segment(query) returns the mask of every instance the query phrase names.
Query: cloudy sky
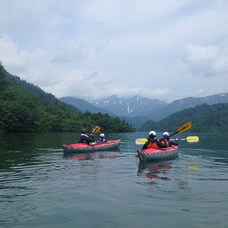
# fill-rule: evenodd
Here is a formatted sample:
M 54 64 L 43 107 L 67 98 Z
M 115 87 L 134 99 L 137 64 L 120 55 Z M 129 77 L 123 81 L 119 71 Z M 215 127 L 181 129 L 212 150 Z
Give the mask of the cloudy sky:
M 136 94 L 147 97 L 160 99 L 169 102 L 173 100 L 190 96 L 204 96 L 228 91 L 228 0 L 102 0 L 41 0 L 37 1 L 29 0 L 0 0 L 0 61 L 9 72 L 37 85 L 46 91 L 52 93 L 57 97 L 68 96 L 99 98 L 115 94 L 122 96 L 132 96 Z

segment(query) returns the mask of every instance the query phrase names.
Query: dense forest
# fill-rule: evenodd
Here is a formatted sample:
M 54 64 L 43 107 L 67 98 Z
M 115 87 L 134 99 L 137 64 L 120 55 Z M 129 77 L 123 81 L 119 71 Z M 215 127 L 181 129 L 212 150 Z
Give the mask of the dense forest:
M 104 132 L 122 132 L 135 131 L 127 122 L 118 118 L 111 117 L 107 114 L 100 114 L 102 113 L 93 114 L 88 112 L 82 113 L 77 109 L 60 101 L 52 95 L 45 92 L 38 87 L 23 80 L 16 76 L 12 75 L 5 70 L 0 62 L 0 132 L 46 132 L 79 131 L 83 128 L 91 129 L 98 124 Z
M 197 107 L 187 109 L 177 112 L 162 120 L 158 122 L 151 121 L 147 121 L 140 129 L 142 131 L 148 131 L 152 129 L 159 131 L 165 131 L 163 130 L 174 131 L 183 124 L 187 122 L 192 122 L 192 128 L 188 132 L 209 133 L 228 133 L 228 103 L 218 104 L 210 105 L 206 104 L 195 106 Z

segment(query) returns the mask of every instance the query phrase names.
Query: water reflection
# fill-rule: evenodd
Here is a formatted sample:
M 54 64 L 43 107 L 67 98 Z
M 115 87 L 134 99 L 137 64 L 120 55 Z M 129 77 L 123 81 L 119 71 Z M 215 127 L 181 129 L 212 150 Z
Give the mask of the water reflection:
M 0 227 L 106 227 L 110 224 L 114 227 L 133 227 L 148 226 L 153 223 L 160 227 L 167 227 L 167 220 L 172 228 L 185 226 L 190 227 L 216 227 L 226 227 L 227 220 L 228 200 L 227 186 L 228 180 L 228 141 L 225 137 L 219 146 L 220 142 L 216 137 L 211 139 L 210 135 L 200 135 L 200 142 L 195 144 L 184 142 L 180 143 L 178 159 L 153 163 L 138 163 L 132 156 L 139 147 L 133 140 L 144 137 L 145 133 L 112 134 L 109 138 L 120 138 L 127 143 L 120 144 L 120 151 L 109 151 L 64 155 L 61 146 L 65 143 L 70 143 L 77 138 L 75 133 L 45 133 L 43 134 L 16 134 L 0 135 L 0 209 L 1 213 Z
M 103 151 L 101 152 L 93 152 L 81 153 L 65 154 L 62 156 L 66 159 L 73 160 L 79 160 L 77 161 L 86 160 L 95 160 L 105 158 L 113 159 L 118 157 L 119 156 L 119 152 L 117 151 Z
M 164 161 L 162 162 L 154 162 L 150 163 L 146 162 L 139 162 L 138 171 L 138 175 L 142 175 L 152 180 L 147 184 L 158 184 L 158 182 L 159 180 L 166 181 L 171 179 L 167 177 L 167 172 L 173 167 L 171 167 L 169 162 L 168 161 Z

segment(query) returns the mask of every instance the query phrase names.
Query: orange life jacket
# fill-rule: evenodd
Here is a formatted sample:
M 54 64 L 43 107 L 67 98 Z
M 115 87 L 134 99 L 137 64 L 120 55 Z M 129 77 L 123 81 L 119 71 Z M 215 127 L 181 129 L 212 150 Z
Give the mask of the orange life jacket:
M 147 147 L 147 148 L 151 148 L 158 149 L 159 148 L 156 143 L 157 142 L 150 143 L 152 142 L 150 142 Z

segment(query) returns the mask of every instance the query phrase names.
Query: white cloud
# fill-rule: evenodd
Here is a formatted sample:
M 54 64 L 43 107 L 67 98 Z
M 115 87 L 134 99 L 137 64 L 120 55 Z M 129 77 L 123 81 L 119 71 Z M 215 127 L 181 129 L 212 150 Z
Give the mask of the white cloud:
M 158 1 L 152 0 L 86 0 L 82 1 L 70 0 L 63 1 L 57 0 L 23 1 L 13 0 L 0 0 L 0 59 L 8 71 L 25 79 L 30 82 L 35 84 L 57 96 L 106 96 L 114 94 L 127 96 L 137 94 L 156 98 L 173 99 L 188 96 L 207 90 L 208 93 L 225 89 L 227 69 L 227 43 L 228 28 L 226 24 L 228 20 L 228 2 L 224 0 L 217 1 L 207 0 L 198 1 L 194 0 L 162 0 Z M 192 79 L 187 77 L 187 72 L 180 71 L 183 67 L 182 54 L 183 46 L 185 51 L 185 64 L 189 71 L 197 75 L 208 76 L 207 81 L 204 81 L 205 77 L 201 77 L 201 84 L 208 87 L 205 89 Z M 216 80 L 215 75 L 221 79 Z
M 164 88 L 160 89 L 153 89 L 155 90 L 146 87 L 144 88 L 131 88 L 125 89 L 120 87 L 116 87 L 111 90 L 112 94 L 117 94 L 124 97 L 131 97 L 137 95 L 139 95 L 143 97 L 155 98 L 155 97 L 162 100 L 168 100 L 166 99 L 170 92 L 169 90 Z M 111 94 L 103 94 L 107 96 Z
M 216 46 L 211 45 L 207 46 L 191 45 L 187 45 L 185 48 L 185 55 L 184 60 L 188 67 L 191 72 L 196 75 L 208 77 L 223 74 L 228 74 L 228 48 L 220 48 Z
M 13 73 L 23 73 L 26 68 L 26 65 L 27 61 L 30 57 L 29 53 L 25 50 L 18 50 L 17 45 L 17 44 L 13 42 L 9 35 L 5 34 L 4 33 L 1 37 L 0 35 L 0 59 L 3 60 L 4 65 L 8 66 L 10 69 L 12 74 Z

